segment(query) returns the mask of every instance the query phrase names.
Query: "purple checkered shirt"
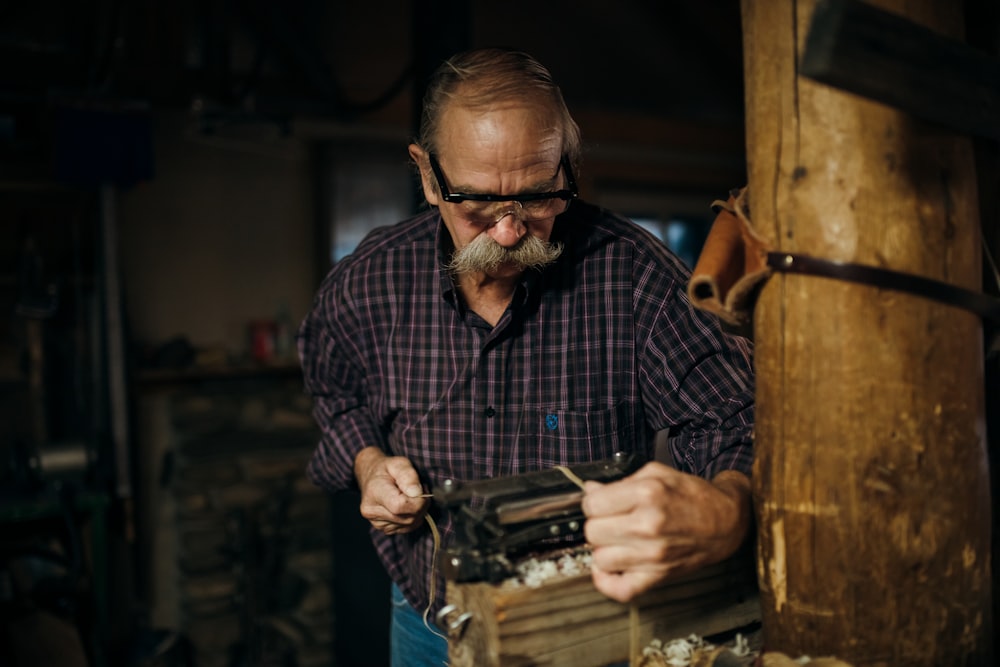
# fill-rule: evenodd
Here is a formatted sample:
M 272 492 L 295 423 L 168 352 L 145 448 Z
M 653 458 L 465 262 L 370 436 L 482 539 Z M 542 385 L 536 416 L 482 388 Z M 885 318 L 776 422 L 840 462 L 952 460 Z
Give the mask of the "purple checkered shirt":
M 752 459 L 753 383 L 750 342 L 723 333 L 714 317 L 693 309 L 685 294 L 688 270 L 664 245 L 633 223 L 590 205 L 576 201 L 556 222 L 552 237 L 566 246 L 556 264 L 526 274 L 510 305 L 494 328 L 464 306 L 442 264 L 451 244 L 436 208 L 394 226 L 377 229 L 328 273 L 299 332 L 298 342 L 307 390 L 314 396 L 314 414 L 323 435 L 307 470 L 313 482 L 333 492 L 357 487 L 352 468 L 356 454 L 367 445 L 410 459 L 428 490 L 446 479 L 474 480 L 609 458 L 617 451 L 637 451 L 651 457 L 654 432 L 670 428 L 669 444 L 676 468 L 708 478 L 727 468 L 750 473 Z M 432 558 L 432 536 L 426 526 L 410 534 L 387 536 L 373 529 L 372 537 L 381 560 L 410 603 L 421 612 L 427 607 Z M 435 514 L 446 544 L 452 528 L 448 517 Z M 443 604 L 443 580 L 438 579 L 433 613 Z

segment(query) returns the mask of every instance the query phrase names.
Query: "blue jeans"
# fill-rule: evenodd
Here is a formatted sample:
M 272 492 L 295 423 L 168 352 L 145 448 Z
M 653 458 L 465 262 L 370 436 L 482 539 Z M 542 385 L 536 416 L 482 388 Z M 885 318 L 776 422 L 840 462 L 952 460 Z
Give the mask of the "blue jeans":
M 444 667 L 448 665 L 448 642 L 442 637 L 433 632 L 442 633 L 433 624 L 431 619 L 427 620 L 434 632 L 424 625 L 422 611 L 418 612 L 408 603 L 397 586 L 393 583 L 391 592 L 392 600 L 392 610 L 390 640 L 391 667 Z

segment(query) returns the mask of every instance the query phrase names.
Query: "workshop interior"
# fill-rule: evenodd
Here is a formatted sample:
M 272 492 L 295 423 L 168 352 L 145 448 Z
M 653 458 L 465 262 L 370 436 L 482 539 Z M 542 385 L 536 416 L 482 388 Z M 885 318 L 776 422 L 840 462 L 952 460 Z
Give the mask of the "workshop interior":
M 524 49 L 550 68 L 583 132 L 580 197 L 630 216 L 668 244 L 692 268 L 716 218 L 712 204 L 748 182 L 741 9 L 739 0 L 486 2 L 478 0 L 289 0 L 187 0 L 156 2 L 40 0 L 2 3 L 0 23 L 0 424 L 0 664 L 15 667 L 134 667 L 367 666 L 387 665 L 389 587 L 351 493 L 328 497 L 306 480 L 305 467 L 318 439 L 295 350 L 294 335 L 324 274 L 373 228 L 407 218 L 424 203 L 405 148 L 416 133 L 423 81 L 445 57 L 470 47 L 502 45 Z M 997 137 L 975 137 L 983 247 L 1000 260 L 1000 151 Z M 983 344 L 986 431 L 992 456 L 1000 429 L 1000 325 L 985 318 Z M 1000 12 L 990 0 L 965 0 L 966 42 L 995 60 L 1000 50 Z M 1000 294 L 997 267 L 984 258 L 982 292 Z M 470 576 L 489 580 L 496 572 L 479 563 Z

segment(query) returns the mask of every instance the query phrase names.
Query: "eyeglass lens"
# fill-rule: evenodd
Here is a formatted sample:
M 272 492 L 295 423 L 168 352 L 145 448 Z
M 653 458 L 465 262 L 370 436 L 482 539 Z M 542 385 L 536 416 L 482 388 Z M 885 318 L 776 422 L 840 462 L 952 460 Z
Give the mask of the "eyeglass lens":
M 507 215 L 514 215 L 523 221 L 532 221 L 556 216 L 565 211 L 569 202 L 558 198 L 522 202 L 518 201 L 494 202 L 464 201 L 458 204 L 467 218 L 490 223 L 497 222 Z

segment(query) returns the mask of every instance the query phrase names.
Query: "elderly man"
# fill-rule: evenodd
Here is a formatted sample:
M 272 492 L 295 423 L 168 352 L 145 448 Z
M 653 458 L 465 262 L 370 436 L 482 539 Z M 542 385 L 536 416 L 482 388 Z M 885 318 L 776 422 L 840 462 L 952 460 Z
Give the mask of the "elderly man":
M 442 606 L 442 583 L 432 562 L 432 536 L 423 518 L 430 508 L 426 492 L 445 479 L 476 480 L 608 458 L 620 450 L 652 458 L 652 433 L 668 429 L 671 466 L 650 462 L 625 480 L 605 485 L 589 482 L 583 503 L 596 587 L 615 599 L 626 601 L 669 576 L 722 560 L 737 550 L 749 532 L 753 384 L 749 342 L 726 334 L 712 317 L 693 310 L 685 296 L 687 269 L 667 248 L 632 222 L 579 200 L 574 175 L 581 149 L 578 129 L 548 71 L 527 54 L 499 49 L 483 49 L 456 55 L 437 70 L 426 93 L 419 139 L 408 150 L 419 172 L 429 210 L 401 223 L 373 231 L 351 255 L 331 268 L 299 333 L 299 351 L 323 436 L 308 469 L 312 480 L 329 490 L 358 489 L 375 546 L 393 582 L 392 664 L 440 665 L 447 655 L 446 641 L 424 620 Z M 448 517 L 437 516 L 445 542 L 452 532 Z

